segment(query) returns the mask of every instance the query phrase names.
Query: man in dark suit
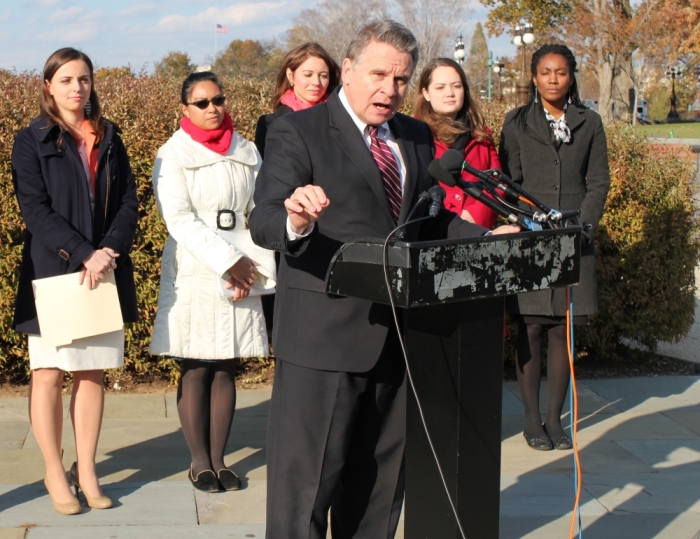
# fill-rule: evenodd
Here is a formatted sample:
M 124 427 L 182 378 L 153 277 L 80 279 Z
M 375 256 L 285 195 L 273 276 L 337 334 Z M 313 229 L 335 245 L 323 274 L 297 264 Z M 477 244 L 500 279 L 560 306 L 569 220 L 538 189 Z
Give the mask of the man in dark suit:
M 433 137 L 427 125 L 398 113 L 418 57 L 417 42 L 408 29 L 392 21 L 372 23 L 359 32 L 350 45 L 342 67 L 342 88 L 332 94 L 327 103 L 277 119 L 267 136 L 266 157 L 256 182 L 255 206 L 248 224 L 256 244 L 281 252 L 273 337 L 273 344 L 277 361 L 268 432 L 267 539 L 325 539 L 329 507 L 333 538 L 393 538 L 397 527 L 403 499 L 403 468 L 406 392 L 405 365 L 390 308 L 364 299 L 328 297 L 324 291 L 324 279 L 332 256 L 343 243 L 362 237 L 385 238 L 418 202 L 419 194 L 434 184 L 426 171 L 433 156 Z M 482 235 L 486 230 L 443 210 L 436 219 L 407 227 L 406 240 Z M 519 229 L 508 226 L 493 232 L 514 232 Z

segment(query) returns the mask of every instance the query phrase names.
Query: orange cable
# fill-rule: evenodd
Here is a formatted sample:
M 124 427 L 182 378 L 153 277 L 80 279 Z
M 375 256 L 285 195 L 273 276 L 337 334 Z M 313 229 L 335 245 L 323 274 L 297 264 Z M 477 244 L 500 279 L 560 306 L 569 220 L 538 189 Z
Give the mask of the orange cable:
M 577 393 L 574 369 L 574 360 L 571 351 L 571 317 L 572 315 L 570 307 L 570 290 L 567 286 L 566 291 L 566 297 L 567 311 L 566 315 L 567 323 L 567 353 L 569 358 L 573 399 L 572 436 L 572 443 L 577 471 L 576 475 L 577 479 L 576 490 L 576 495 L 570 527 L 569 539 L 573 539 L 574 535 L 574 529 L 577 518 L 577 511 L 579 507 L 582 482 L 582 471 L 579 456 L 577 443 L 578 419 L 578 397 Z

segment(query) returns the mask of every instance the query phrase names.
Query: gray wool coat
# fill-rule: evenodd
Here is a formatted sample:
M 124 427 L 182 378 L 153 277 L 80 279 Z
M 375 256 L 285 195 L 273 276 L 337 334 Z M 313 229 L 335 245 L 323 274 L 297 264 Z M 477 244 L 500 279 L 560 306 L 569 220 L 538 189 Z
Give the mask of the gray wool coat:
M 524 130 L 521 125 L 519 115 L 525 107 L 512 110 L 506 116 L 501 136 L 499 155 L 504 172 L 542 202 L 549 206 L 563 210 L 580 209 L 580 222 L 590 223 L 593 227 L 582 239 L 581 276 L 579 285 L 574 288 L 574 316 L 597 313 L 597 292 L 594 236 L 604 209 L 610 182 L 606 137 L 600 116 L 596 112 L 570 104 L 565 115 L 571 134 L 570 143 L 560 143 L 554 140 L 540 104 L 533 104 L 526 113 Z M 532 292 L 512 297 L 507 303 L 507 311 L 524 315 L 561 316 L 566 315 L 565 288 Z

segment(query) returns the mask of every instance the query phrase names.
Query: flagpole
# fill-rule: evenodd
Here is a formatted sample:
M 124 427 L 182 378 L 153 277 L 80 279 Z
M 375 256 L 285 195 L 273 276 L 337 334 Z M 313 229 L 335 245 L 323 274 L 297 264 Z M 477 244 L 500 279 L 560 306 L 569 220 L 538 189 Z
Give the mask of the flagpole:
M 217 31 L 217 27 L 215 23 L 215 42 L 214 57 L 213 59 L 212 70 L 214 65 L 215 64 L 217 52 L 217 36 L 218 32 Z

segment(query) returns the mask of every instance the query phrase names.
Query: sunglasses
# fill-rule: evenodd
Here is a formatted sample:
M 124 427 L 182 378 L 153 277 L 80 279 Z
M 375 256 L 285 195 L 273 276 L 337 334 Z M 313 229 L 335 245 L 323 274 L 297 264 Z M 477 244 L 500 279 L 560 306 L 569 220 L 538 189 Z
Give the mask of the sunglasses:
M 195 106 L 200 109 L 203 110 L 207 109 L 212 102 L 216 107 L 224 106 L 226 98 L 224 95 L 219 95 L 209 99 L 204 99 L 192 102 L 187 103 L 187 105 L 191 105 Z

